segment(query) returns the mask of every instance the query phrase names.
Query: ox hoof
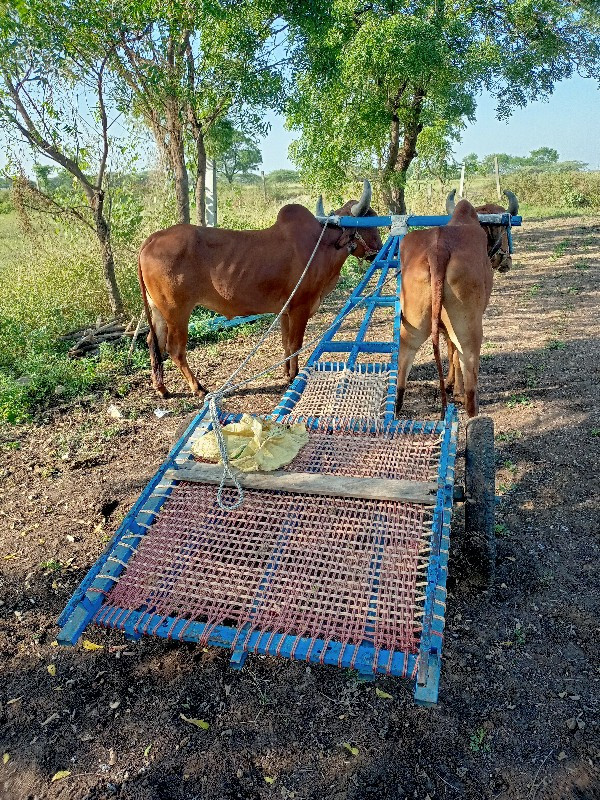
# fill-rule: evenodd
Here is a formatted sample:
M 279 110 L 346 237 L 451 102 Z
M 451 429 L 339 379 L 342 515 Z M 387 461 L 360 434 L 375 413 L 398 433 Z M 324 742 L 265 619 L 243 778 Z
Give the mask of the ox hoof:
M 170 392 L 163 386 L 159 387 L 155 387 L 156 390 L 160 397 L 164 399 L 168 399 L 172 396 Z
M 405 392 L 405 388 L 401 388 L 397 390 L 395 406 L 395 411 L 394 409 L 395 416 L 398 416 L 402 408 Z

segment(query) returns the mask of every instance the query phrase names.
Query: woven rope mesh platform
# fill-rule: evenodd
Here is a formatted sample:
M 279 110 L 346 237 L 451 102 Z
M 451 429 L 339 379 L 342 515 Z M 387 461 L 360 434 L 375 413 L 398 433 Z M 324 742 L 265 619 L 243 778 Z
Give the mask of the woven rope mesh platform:
M 166 619 L 206 622 L 202 638 L 205 643 L 216 625 L 225 624 L 244 630 L 235 645 L 241 648 L 254 629 L 271 638 L 277 633 L 349 644 L 371 643 L 376 650 L 417 653 L 423 604 L 422 585 L 427 561 L 432 510 L 422 505 L 384 501 L 298 495 L 277 491 L 247 491 L 243 506 L 232 512 L 221 512 L 216 502 L 216 486 L 182 483 L 175 488 L 95 618 L 97 624 L 123 628 L 134 610 L 158 615 L 138 633 L 151 633 Z M 439 434 L 327 434 L 318 430 L 288 469 L 347 475 L 429 479 L 439 451 Z
M 367 371 L 362 364 L 353 369 L 325 370 L 323 364 L 318 363 L 306 370 L 308 376 L 306 385 L 299 400 L 296 404 L 293 411 L 295 417 L 306 417 L 311 416 L 362 419 L 379 419 L 383 417 L 389 382 L 389 373 L 385 371 L 381 372 Z
M 389 478 L 422 481 L 436 480 L 441 438 L 440 434 L 416 432 L 409 427 L 380 432 L 380 434 L 358 434 L 340 427 L 332 433 L 320 429 L 310 433 L 309 440 L 290 464 L 283 468 L 287 471 L 304 472 L 361 477 Z M 296 413 L 286 418 L 286 422 L 295 422 Z M 322 427 L 327 427 L 329 421 L 325 420 Z

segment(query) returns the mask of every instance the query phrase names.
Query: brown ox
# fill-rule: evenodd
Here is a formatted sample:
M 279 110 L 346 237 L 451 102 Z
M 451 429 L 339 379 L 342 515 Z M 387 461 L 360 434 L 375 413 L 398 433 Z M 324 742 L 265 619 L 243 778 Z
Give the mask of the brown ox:
M 504 226 L 488 225 L 482 225 L 488 237 L 488 245 L 492 266 L 500 272 L 507 272 L 512 266 L 512 262 L 507 231 Z M 507 190 L 503 192 L 509 201 L 508 209 L 496 204 L 485 204 L 474 208 L 478 214 L 502 214 L 507 211 L 513 216 L 517 216 L 519 209 L 518 199 L 515 194 Z M 455 198 L 456 190 L 454 189 L 449 194 L 446 201 L 446 211 L 448 215 L 452 215 L 455 208 Z
M 143 243 L 139 257 L 138 275 L 150 328 L 148 336 L 154 386 L 161 396 L 167 397 L 162 368 L 162 354 L 166 350 L 185 378 L 194 394 L 203 396 L 206 392 L 189 367 L 186 357 L 189 318 L 195 306 L 200 305 L 227 317 L 280 312 L 299 279 L 323 230 L 323 226 L 307 208 L 291 203 L 280 210 L 274 225 L 265 230 L 243 231 L 209 228 L 181 224 L 154 233 Z M 351 251 L 358 257 L 372 259 L 382 246 L 377 228 L 350 229 L 328 226 L 306 275 L 281 319 L 282 340 L 286 358 L 301 348 L 308 319 L 316 313 L 323 299 L 337 284 L 342 266 Z M 366 180 L 361 200 L 348 202 L 335 213 L 350 216 L 374 216 L 375 212 L 370 208 L 371 186 Z M 298 372 L 298 356 L 286 362 L 285 374 L 291 381 Z M 318 201 L 317 214 L 323 215 L 322 201 Z
M 401 303 L 402 309 L 401 342 L 399 361 L 397 411 L 401 408 L 409 372 L 418 349 L 431 334 L 435 359 L 439 374 L 443 411 L 447 405 L 439 348 L 439 336 L 440 326 L 456 349 L 463 379 L 466 411 L 470 418 L 478 413 L 477 387 L 482 331 L 482 317 L 490 297 L 492 285 L 492 267 L 490 262 L 488 237 L 479 222 L 476 211 L 468 201 L 462 199 L 456 206 L 447 226 L 409 232 L 401 243 L 402 283 Z
M 504 226 L 488 225 L 481 225 L 486 233 L 488 241 L 488 253 L 490 257 L 492 267 L 502 273 L 511 269 L 512 261 L 507 230 Z M 448 374 L 445 381 L 445 389 L 454 389 L 454 400 L 464 400 L 464 387 L 458 353 L 450 338 L 446 335 L 449 365 Z M 508 211 L 513 217 L 519 213 L 519 204 L 516 195 L 506 189 L 503 194 L 509 199 L 508 210 L 499 205 L 491 203 L 475 207 L 475 211 L 479 214 L 502 214 Z M 452 215 L 455 208 L 455 198 L 456 190 L 452 190 L 449 194 L 446 201 L 446 213 Z

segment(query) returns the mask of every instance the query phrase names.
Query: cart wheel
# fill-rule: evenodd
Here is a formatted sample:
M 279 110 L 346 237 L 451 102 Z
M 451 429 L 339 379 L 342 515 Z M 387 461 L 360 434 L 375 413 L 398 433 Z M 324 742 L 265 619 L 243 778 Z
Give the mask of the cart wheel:
M 491 584 L 494 578 L 496 554 L 496 546 L 494 525 L 495 505 L 495 468 L 494 445 L 494 426 L 491 417 L 478 416 L 469 420 L 466 427 L 465 478 L 466 501 L 465 506 L 465 528 L 468 551 L 468 559 L 476 570 L 475 581 L 481 585 Z

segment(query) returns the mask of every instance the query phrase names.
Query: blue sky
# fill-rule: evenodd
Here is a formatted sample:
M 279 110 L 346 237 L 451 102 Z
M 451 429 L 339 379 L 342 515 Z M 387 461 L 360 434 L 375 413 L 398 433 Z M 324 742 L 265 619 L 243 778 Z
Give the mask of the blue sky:
M 548 100 L 535 102 L 523 109 L 516 110 L 507 122 L 500 122 L 495 117 L 496 102 L 487 94 L 480 96 L 477 111 L 477 121 L 463 132 L 462 142 L 456 148 L 457 159 L 473 151 L 480 156 L 497 152 L 504 152 L 514 155 L 527 155 L 531 150 L 542 146 L 553 147 L 558 151 L 562 160 L 580 160 L 588 163 L 590 169 L 600 169 L 600 90 L 596 81 L 577 77 L 562 81 Z M 293 138 L 292 134 L 285 130 L 282 118 L 270 114 L 272 129 L 268 136 L 259 143 L 263 156 L 263 169 L 267 172 L 281 168 L 294 168 L 287 156 L 287 149 Z

